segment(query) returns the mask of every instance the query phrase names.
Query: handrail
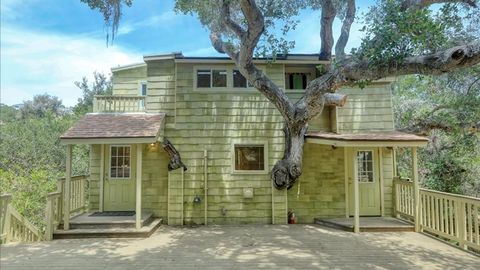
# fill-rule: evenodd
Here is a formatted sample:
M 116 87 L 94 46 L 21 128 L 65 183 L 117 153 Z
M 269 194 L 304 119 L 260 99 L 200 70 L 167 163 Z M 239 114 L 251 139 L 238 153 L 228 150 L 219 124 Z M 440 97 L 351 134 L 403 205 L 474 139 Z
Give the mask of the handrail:
M 422 188 L 419 189 L 420 201 L 420 211 L 419 220 L 414 221 L 419 224 L 420 230 L 455 242 L 461 247 L 465 249 L 470 248 L 474 250 L 480 251 L 480 198 L 448 193 Z M 412 183 L 405 181 L 394 180 L 395 190 L 395 213 L 398 217 L 402 216 L 414 220 L 414 217 L 408 214 L 415 208 L 410 208 L 414 203 L 414 199 L 410 194 L 409 187 Z M 406 204 L 409 208 L 405 209 Z
M 0 217 L 1 231 L 1 243 L 8 243 L 13 241 L 30 242 L 39 241 L 43 240 L 42 234 L 41 234 L 39 229 L 18 212 L 10 203 L 12 197 L 9 193 L 1 196 L 1 213 Z
M 116 95 L 95 95 L 93 102 L 93 112 L 145 112 L 145 104 L 146 96 Z
M 47 194 L 47 198 L 46 217 L 47 222 L 45 232 L 45 240 L 51 240 L 53 237 L 53 233 L 60 223 L 62 219 L 61 196 L 62 192 L 58 191 Z

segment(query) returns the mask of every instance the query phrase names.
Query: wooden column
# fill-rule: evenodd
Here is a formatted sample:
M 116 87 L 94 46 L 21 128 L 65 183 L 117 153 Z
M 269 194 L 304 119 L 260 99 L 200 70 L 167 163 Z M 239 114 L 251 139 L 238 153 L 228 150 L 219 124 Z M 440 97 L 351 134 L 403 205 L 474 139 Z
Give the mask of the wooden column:
M 348 178 L 349 170 L 348 172 L 349 167 L 348 164 L 348 152 L 347 147 L 344 147 L 344 171 L 345 197 L 345 217 L 348 218 L 349 218 L 349 193 Z
M 383 151 L 382 147 L 379 147 L 379 156 L 378 160 L 379 164 L 379 176 L 380 194 L 380 198 L 381 216 L 383 217 L 385 214 L 385 210 L 384 212 L 385 207 L 384 196 L 384 185 L 383 166 Z
M 71 181 L 72 163 L 72 145 L 68 144 L 66 150 L 66 171 L 64 188 L 63 193 L 64 191 L 64 197 L 63 195 L 64 200 L 63 205 L 64 203 L 64 230 L 69 230 L 70 210 L 70 185 Z
M 100 146 L 100 173 L 99 178 L 100 182 L 99 191 L 99 211 L 102 212 L 103 212 L 104 206 L 104 191 L 105 171 L 105 146 L 106 145 L 102 144 Z
M 358 161 L 357 152 L 355 149 L 354 152 L 353 165 L 354 171 L 353 169 L 354 178 L 353 176 L 354 182 L 354 230 L 355 234 L 360 232 L 360 228 L 359 213 L 360 212 L 359 207 L 359 185 L 358 172 L 357 174 L 358 168 Z
M 136 147 L 136 229 L 140 229 L 142 225 L 141 223 L 142 211 L 142 207 L 141 203 L 142 199 L 142 182 L 141 184 L 142 178 L 142 155 L 143 145 L 141 144 L 137 144 Z
M 418 174 L 417 153 L 417 149 L 416 147 L 412 147 L 411 152 L 412 150 L 412 178 L 414 185 L 414 201 L 415 211 L 414 215 L 415 225 L 415 231 L 418 232 L 420 231 L 420 200 L 419 189 Z

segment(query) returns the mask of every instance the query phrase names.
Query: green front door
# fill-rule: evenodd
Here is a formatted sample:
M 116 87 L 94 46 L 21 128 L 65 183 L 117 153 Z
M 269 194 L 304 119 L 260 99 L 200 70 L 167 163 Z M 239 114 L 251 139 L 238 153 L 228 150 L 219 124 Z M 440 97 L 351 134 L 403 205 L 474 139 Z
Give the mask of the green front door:
M 134 165 L 135 155 L 135 151 L 134 146 L 128 145 L 106 145 L 106 152 L 105 167 L 106 169 L 104 187 L 104 211 L 124 211 L 135 210 L 135 169 Z
M 353 181 L 355 174 L 358 178 L 359 184 L 359 211 L 361 216 L 377 216 L 381 215 L 380 182 L 378 171 L 379 170 L 377 153 L 378 149 L 376 148 L 359 148 L 355 149 L 352 149 L 349 155 L 350 159 L 350 168 L 352 168 L 349 173 L 349 204 L 349 209 L 350 215 L 354 215 L 355 206 L 354 203 L 354 198 Z M 357 162 L 357 171 L 353 170 L 354 166 L 353 162 Z

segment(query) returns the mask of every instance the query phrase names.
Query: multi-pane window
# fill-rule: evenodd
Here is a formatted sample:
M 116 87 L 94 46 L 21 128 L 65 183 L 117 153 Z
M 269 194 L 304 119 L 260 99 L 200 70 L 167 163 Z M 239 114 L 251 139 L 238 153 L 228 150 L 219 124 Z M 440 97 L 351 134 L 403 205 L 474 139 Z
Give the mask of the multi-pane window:
M 131 155 L 130 157 L 131 151 L 130 146 L 111 146 L 110 169 L 110 178 L 130 178 L 131 168 Z
M 140 96 L 146 96 L 147 94 L 147 84 L 146 82 L 142 82 L 140 85 Z
M 201 70 L 197 70 L 197 88 L 203 88 L 222 87 L 226 87 L 227 85 L 227 71 L 225 70 L 213 70 L 203 69 Z
M 299 90 L 306 89 L 307 84 L 308 74 L 304 73 L 286 73 L 286 85 L 288 89 Z
M 236 144 L 234 147 L 234 171 L 265 171 L 265 145 L 262 144 L 258 145 L 249 145 Z
M 369 183 L 374 182 L 374 176 L 373 151 L 359 151 L 357 152 L 358 176 L 357 174 L 359 183 L 360 182 L 364 182 Z

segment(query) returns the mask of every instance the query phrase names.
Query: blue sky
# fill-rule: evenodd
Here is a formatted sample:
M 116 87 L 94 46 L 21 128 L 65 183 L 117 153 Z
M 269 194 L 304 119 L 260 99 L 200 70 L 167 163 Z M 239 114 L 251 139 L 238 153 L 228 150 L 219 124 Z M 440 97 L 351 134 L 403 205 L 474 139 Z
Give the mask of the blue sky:
M 57 96 L 68 106 L 75 105 L 82 92 L 73 84 L 84 76 L 90 78 L 94 70 L 110 74 L 110 68 L 115 66 L 141 62 L 143 55 L 179 51 L 188 56 L 208 56 L 217 55 L 211 46 L 207 32 L 193 16 L 177 14 L 173 11 L 174 0 L 135 0 L 132 7 L 125 9 L 114 44 L 107 47 L 105 40 L 106 34 L 102 17 L 99 12 L 90 10 L 88 6 L 78 0 L 1 0 L 1 49 L 0 53 L 1 75 L 0 102 L 11 105 L 31 99 L 34 95 L 45 93 Z M 300 17 L 300 23 L 294 32 L 290 33 L 289 38 L 296 41 L 296 47 L 292 52 L 314 53 L 319 51 L 319 11 L 314 12 L 303 12 Z M 358 31 L 360 24 L 353 24 L 351 36 L 347 49 L 358 46 L 361 36 Z M 361 11 L 372 1 L 357 1 Z M 336 30 L 341 26 L 337 21 Z

